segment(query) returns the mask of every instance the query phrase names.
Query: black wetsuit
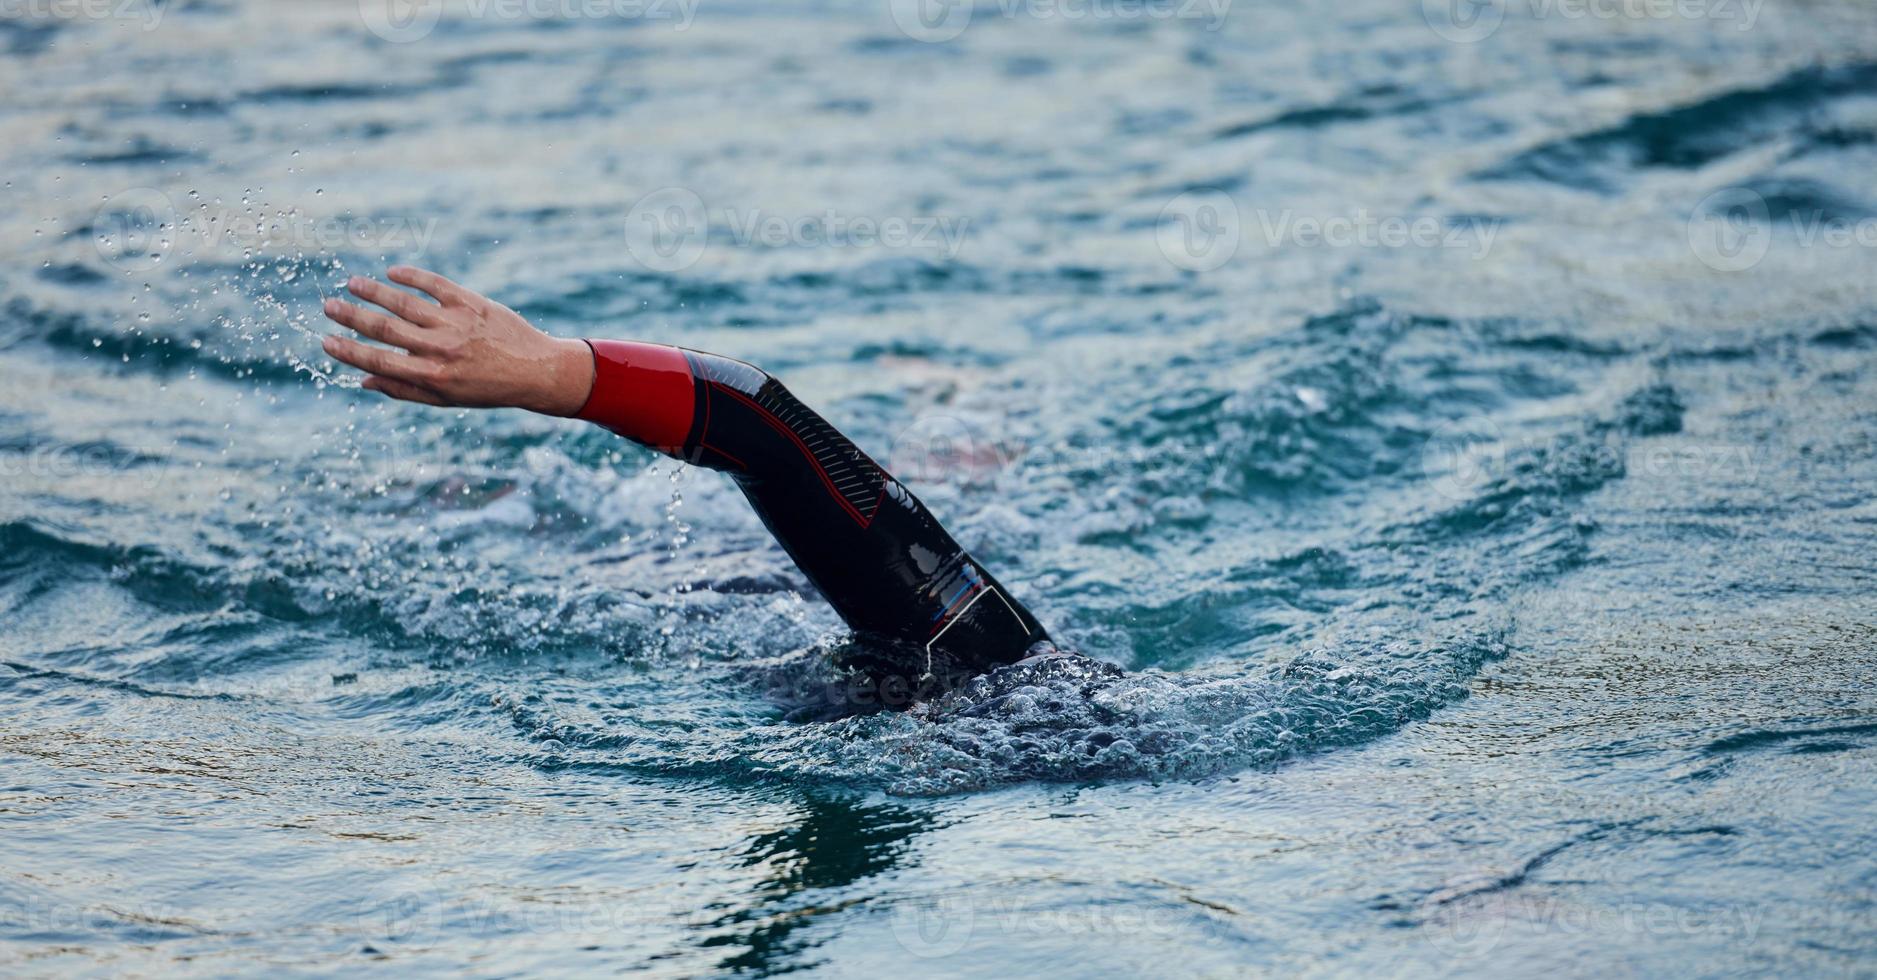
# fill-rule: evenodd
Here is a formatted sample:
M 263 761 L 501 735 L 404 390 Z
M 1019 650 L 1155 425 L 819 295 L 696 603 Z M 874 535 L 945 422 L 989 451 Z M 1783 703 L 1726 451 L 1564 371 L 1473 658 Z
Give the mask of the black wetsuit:
M 592 340 L 597 372 L 592 396 L 577 415 L 669 455 L 730 474 L 785 551 L 857 635 L 848 663 L 875 674 L 890 672 L 929 684 L 939 676 L 975 673 L 1023 659 L 1048 636 L 1032 614 L 953 540 L 926 507 L 908 490 L 818 414 L 804 406 L 775 378 L 747 363 L 707 353 L 633 342 Z

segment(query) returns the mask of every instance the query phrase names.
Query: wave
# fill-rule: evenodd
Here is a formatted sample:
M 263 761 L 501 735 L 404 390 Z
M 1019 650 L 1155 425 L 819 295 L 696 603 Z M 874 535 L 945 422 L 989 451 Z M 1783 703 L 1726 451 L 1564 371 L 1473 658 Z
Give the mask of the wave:
M 1543 143 L 1475 174 L 1476 179 L 1495 181 L 1539 180 L 1590 191 L 1612 193 L 1635 171 L 1658 168 L 1691 170 L 1751 147 L 1812 132 L 1813 138 L 1829 138 L 1830 129 L 1805 122 L 1795 134 L 1793 120 L 1819 117 L 1836 100 L 1861 98 L 1877 90 L 1877 64 L 1862 63 L 1831 67 L 1805 67 L 1763 86 L 1742 88 L 1671 109 L 1637 114 L 1615 125 Z

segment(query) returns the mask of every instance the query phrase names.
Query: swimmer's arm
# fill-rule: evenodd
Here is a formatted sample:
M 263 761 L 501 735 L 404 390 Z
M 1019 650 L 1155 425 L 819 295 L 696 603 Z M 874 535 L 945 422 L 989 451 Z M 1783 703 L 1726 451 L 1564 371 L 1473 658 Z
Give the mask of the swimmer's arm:
M 326 353 L 367 373 L 362 386 L 396 399 L 440 406 L 486 408 L 514 407 L 554 416 L 574 416 L 586 403 L 594 385 L 595 367 L 591 349 L 581 340 L 555 338 L 535 328 L 513 310 L 427 270 L 397 265 L 388 270 L 389 280 L 427 293 L 430 300 L 365 277 L 351 277 L 346 287 L 353 295 L 382 307 L 382 311 L 329 297 L 322 312 L 330 319 L 391 347 L 378 347 L 334 334 L 322 341 Z
M 324 347 L 334 358 L 367 372 L 365 386 L 397 399 L 444 406 L 524 408 L 545 414 L 584 418 L 658 451 L 730 474 L 791 558 L 854 631 L 894 642 L 928 676 L 935 670 L 935 654 L 973 671 L 1019 660 L 1048 636 L 1033 615 L 960 546 L 916 497 L 823 418 L 806 407 L 769 374 L 737 360 L 673 347 L 613 340 L 563 341 L 544 334 L 511 310 L 428 271 L 394 266 L 388 278 L 428 294 L 435 303 L 362 277 L 348 281 L 348 291 L 388 312 L 329 299 L 325 315 L 392 349 L 329 336 Z

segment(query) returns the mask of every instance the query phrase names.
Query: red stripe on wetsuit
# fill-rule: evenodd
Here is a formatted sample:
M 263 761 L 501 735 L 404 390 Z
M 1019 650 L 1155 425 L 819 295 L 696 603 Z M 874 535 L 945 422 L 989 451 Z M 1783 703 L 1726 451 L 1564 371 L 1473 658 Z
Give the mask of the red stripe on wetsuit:
M 671 346 L 616 340 L 587 340 L 594 354 L 595 374 L 592 392 L 575 417 L 601 425 L 621 435 L 674 456 L 681 456 L 694 421 L 694 379 L 683 350 Z

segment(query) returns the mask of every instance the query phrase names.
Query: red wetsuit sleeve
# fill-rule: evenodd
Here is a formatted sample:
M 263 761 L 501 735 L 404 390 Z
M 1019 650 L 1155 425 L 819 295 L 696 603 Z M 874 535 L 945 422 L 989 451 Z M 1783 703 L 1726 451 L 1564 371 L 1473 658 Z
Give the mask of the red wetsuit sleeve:
M 594 385 L 587 401 L 575 417 L 598 424 L 632 440 L 674 456 L 681 456 L 693 422 L 694 396 L 692 371 L 683 351 L 674 347 L 629 341 L 586 340 L 593 353 L 595 369 Z

